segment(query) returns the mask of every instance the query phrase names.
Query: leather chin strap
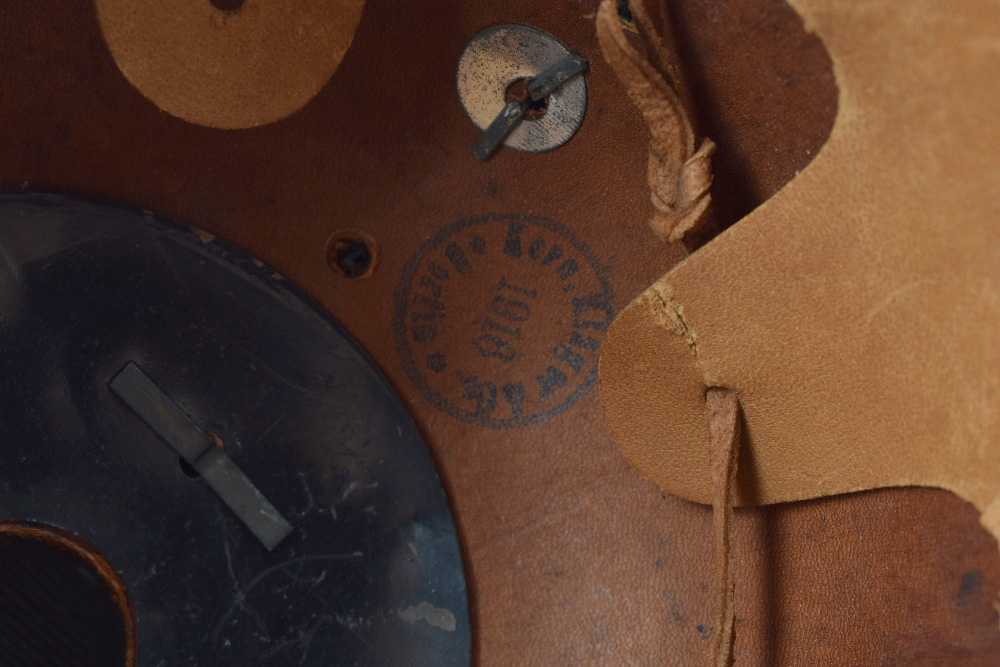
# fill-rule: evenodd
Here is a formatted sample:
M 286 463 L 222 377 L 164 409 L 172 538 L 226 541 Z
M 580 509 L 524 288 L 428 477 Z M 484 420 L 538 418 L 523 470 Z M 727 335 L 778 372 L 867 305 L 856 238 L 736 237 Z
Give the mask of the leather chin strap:
M 738 461 L 738 454 L 741 437 L 741 417 L 739 401 L 734 391 L 723 388 L 711 388 L 706 393 L 713 495 L 712 499 L 714 534 L 716 613 L 715 631 L 713 635 L 711 664 L 715 667 L 728 667 L 732 660 L 734 637 L 734 570 L 732 562 L 731 544 L 734 498 Z
M 652 13 L 644 0 L 631 0 L 630 7 L 646 56 L 634 50 L 624 32 L 615 0 L 603 0 L 596 15 L 597 35 L 603 54 L 643 116 L 650 133 L 648 180 L 655 212 L 650 222 L 654 231 L 663 241 L 676 242 L 703 226 L 710 203 L 709 188 L 712 182 L 711 159 L 716 145 L 705 137 L 697 149 L 694 128 L 684 101 L 686 96 L 679 67 L 669 43 L 670 31 L 665 10 Z M 731 555 L 731 540 L 738 450 L 741 435 L 739 402 L 734 391 L 723 388 L 709 388 L 705 397 L 708 413 L 713 497 L 712 501 L 715 538 L 715 582 L 717 606 L 711 658 L 713 667 L 727 667 L 732 662 L 734 638 L 734 576 Z
M 651 198 L 655 211 L 650 221 L 653 231 L 663 240 L 676 242 L 703 226 L 711 200 L 709 190 L 712 181 L 711 158 L 716 145 L 705 137 L 696 148 L 696 137 L 685 102 L 686 97 L 677 61 L 667 42 L 670 34 L 665 12 L 652 13 L 644 0 L 634 0 L 629 4 L 647 55 L 642 55 L 632 47 L 624 32 L 614 0 L 603 0 L 596 15 L 597 36 L 603 55 L 627 90 L 629 97 L 642 113 L 650 133 L 648 176 Z

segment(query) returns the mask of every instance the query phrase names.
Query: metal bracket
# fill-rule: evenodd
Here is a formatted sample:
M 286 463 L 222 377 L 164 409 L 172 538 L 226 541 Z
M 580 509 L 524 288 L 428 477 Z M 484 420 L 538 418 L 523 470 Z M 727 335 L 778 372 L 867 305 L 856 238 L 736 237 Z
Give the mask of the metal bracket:
M 132 361 L 109 382 L 110 389 L 120 398 L 187 462 L 191 465 L 221 499 L 268 550 L 273 550 L 294 528 L 262 494 L 223 449 L 216 446 L 213 438 L 203 431 Z

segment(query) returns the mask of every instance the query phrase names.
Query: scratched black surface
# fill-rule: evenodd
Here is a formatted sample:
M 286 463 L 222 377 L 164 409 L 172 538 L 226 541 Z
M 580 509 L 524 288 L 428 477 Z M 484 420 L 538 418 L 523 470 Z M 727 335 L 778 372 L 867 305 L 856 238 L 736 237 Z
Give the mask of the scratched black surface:
M 138 618 L 138 665 L 233 665 L 468 664 L 470 632 L 464 577 L 453 523 L 437 474 L 413 423 L 381 375 L 342 329 L 278 275 L 236 249 L 216 241 L 206 243 L 190 229 L 136 211 L 54 196 L 7 194 L 0 197 L 0 520 L 40 520 L 77 534 L 94 546 L 120 571 Z M 129 360 L 136 360 L 199 426 L 220 435 L 229 454 L 296 529 L 272 552 L 268 553 L 200 479 L 191 479 L 178 464 L 178 456 L 108 390 L 107 383 Z

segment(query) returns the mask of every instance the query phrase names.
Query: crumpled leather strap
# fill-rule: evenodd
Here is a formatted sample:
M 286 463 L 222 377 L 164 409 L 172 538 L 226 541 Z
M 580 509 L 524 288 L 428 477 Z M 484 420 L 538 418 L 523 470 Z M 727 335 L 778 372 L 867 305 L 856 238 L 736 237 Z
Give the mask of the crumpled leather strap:
M 731 549 L 734 495 L 738 462 L 738 453 L 741 434 L 739 401 L 734 391 L 723 388 L 710 388 L 706 394 L 708 417 L 713 496 L 712 501 L 715 537 L 716 597 L 717 602 L 715 628 L 713 636 L 711 664 L 715 667 L 727 667 L 731 664 L 734 639 L 733 629 L 735 613 L 734 590 L 735 585 Z
M 627 89 L 629 97 L 642 113 L 650 133 L 648 180 L 655 212 L 649 223 L 660 239 L 676 242 L 700 228 L 705 221 L 710 202 L 709 189 L 712 181 L 711 158 L 716 146 L 710 139 L 703 139 L 697 149 L 694 130 L 684 103 L 683 85 L 678 63 L 667 44 L 669 26 L 664 11 L 653 14 L 644 0 L 631 0 L 630 7 L 648 57 L 642 55 L 633 48 L 625 35 L 614 0 L 603 0 L 596 15 L 597 36 L 603 55 Z

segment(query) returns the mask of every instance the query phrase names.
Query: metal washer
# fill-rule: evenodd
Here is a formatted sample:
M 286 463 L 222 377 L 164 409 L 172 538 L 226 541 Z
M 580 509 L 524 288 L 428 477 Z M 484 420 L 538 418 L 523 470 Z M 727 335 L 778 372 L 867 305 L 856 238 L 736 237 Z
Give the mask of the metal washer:
M 484 131 L 504 107 L 506 89 L 518 79 L 536 76 L 572 52 L 551 36 L 533 27 L 517 25 L 502 25 L 485 29 L 472 38 L 465 48 L 459 60 L 457 75 L 458 95 L 471 120 Z M 549 95 L 546 113 L 537 120 L 522 122 L 507 138 L 503 145 L 527 152 L 542 152 L 556 148 L 570 139 L 582 123 L 586 108 L 586 87 L 584 76 L 579 75 Z

